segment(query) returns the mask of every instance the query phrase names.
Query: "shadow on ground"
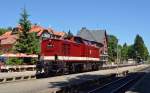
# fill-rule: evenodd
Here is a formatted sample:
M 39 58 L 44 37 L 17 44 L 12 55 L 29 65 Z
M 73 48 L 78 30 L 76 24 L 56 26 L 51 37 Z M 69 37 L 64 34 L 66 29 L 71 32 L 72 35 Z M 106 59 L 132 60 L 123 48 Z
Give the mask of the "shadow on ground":
M 107 83 L 107 81 L 109 81 L 113 78 L 117 78 L 116 75 L 117 74 L 112 74 L 110 75 L 104 75 L 106 76 L 102 75 L 81 75 L 77 76 L 74 78 L 70 78 L 66 76 L 67 80 L 66 81 L 58 82 L 49 82 L 49 88 L 60 88 L 62 91 L 58 93 L 82 93 L 78 91 L 86 91 L 90 89 L 91 87 L 94 88 L 94 86 L 98 86 L 96 85 Z M 81 92 L 84 93 L 86 92 Z M 63 91 L 65 92 L 62 92 Z
M 139 82 L 137 82 L 135 86 L 132 87 L 134 88 L 130 88 L 132 89 L 128 92 L 126 93 L 150 93 L 150 72 L 146 73 L 146 75 L 142 78 L 141 78 Z

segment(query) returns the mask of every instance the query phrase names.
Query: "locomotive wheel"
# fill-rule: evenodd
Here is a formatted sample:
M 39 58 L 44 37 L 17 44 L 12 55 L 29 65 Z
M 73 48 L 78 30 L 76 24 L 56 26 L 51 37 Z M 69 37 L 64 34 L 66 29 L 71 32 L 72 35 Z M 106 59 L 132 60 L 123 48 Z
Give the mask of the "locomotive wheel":
M 93 71 L 97 70 L 97 66 L 94 62 L 92 65 L 92 71 Z
M 77 64 L 75 67 L 76 74 L 77 73 L 83 72 L 83 64 Z
M 48 77 L 49 75 L 49 70 L 47 66 L 44 68 L 44 73 L 45 77 Z

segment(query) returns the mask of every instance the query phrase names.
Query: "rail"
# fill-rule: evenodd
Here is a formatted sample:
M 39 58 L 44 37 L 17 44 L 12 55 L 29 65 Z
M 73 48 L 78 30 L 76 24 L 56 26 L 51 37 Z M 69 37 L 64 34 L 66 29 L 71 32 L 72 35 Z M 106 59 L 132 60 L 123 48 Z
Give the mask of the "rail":
M 110 82 L 106 84 L 101 87 L 98 87 L 88 92 L 89 93 L 123 93 L 129 88 L 133 85 L 134 85 L 135 82 L 142 77 L 144 73 L 131 73 L 125 77 L 119 78 L 117 80 Z

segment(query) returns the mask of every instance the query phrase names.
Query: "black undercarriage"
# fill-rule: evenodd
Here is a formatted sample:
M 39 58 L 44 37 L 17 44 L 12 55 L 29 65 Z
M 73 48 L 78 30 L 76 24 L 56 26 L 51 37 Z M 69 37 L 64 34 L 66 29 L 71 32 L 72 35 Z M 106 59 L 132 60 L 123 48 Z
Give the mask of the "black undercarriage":
M 103 63 L 104 62 L 71 62 L 55 61 L 38 61 L 36 67 L 36 75 L 39 76 L 43 76 L 45 77 L 57 75 L 69 74 L 78 73 L 90 71 L 93 71 L 98 70 L 102 67 Z

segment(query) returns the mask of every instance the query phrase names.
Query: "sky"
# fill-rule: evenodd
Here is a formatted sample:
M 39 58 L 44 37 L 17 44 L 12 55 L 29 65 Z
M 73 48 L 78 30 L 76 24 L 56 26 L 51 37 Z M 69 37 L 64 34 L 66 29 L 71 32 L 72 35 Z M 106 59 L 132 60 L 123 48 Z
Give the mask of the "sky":
M 75 35 L 82 27 L 85 27 L 89 29 L 105 29 L 107 30 L 107 34 L 111 34 L 117 36 L 120 44 L 124 44 L 125 42 L 129 45 L 134 43 L 134 39 L 137 34 L 141 35 L 142 36 L 149 51 L 150 51 L 150 33 L 149 29 L 150 25 L 150 0 L 0 0 L 0 27 L 14 27 L 17 25 L 20 18 L 20 12 L 21 14 L 23 8 L 26 7 L 27 11 L 30 14 L 29 19 L 30 19 L 32 23 L 36 23 L 42 26 L 47 28 L 50 27 L 58 31 L 64 31 L 68 32 L 69 28 Z

